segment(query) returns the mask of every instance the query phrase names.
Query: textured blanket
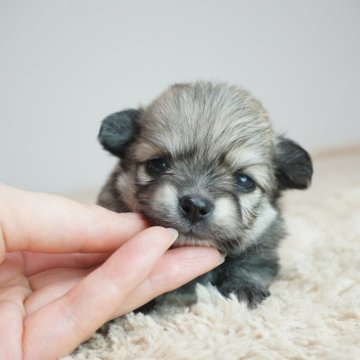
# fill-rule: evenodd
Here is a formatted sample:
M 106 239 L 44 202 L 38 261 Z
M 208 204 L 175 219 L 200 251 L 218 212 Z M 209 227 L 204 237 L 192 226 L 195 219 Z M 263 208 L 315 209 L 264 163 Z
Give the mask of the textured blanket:
M 178 306 L 175 300 L 166 304 L 149 316 L 131 314 L 110 323 L 105 331 L 96 334 L 66 359 L 147 359 L 190 360 L 218 359 L 360 359 L 360 149 L 346 153 L 316 157 L 314 163 L 315 173 L 312 187 L 306 192 L 296 191 L 287 194 L 281 201 L 289 234 L 282 243 L 280 251 L 282 268 L 278 277 L 270 289 L 272 295 L 256 309 L 250 310 L 234 298 L 225 300 L 213 287 L 197 287 L 198 301 L 190 306 Z

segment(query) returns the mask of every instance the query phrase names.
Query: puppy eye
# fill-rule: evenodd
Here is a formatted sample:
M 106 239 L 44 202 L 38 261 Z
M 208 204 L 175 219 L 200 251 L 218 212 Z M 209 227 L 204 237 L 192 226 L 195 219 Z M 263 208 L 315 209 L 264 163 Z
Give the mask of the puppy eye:
M 240 191 L 248 193 L 256 189 L 256 184 L 248 175 L 241 173 L 237 175 L 236 182 L 237 187 L 241 190 Z
M 147 162 L 146 165 L 146 171 L 147 171 L 149 175 L 154 176 L 161 174 L 169 168 L 169 162 L 164 158 L 155 158 L 157 159 L 152 159 Z

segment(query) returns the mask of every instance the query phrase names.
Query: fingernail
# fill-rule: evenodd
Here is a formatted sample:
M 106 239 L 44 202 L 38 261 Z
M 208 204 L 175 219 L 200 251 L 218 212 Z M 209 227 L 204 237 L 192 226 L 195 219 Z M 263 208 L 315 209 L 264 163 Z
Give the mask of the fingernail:
M 177 238 L 178 236 L 178 234 L 177 230 L 176 230 L 172 228 L 166 228 L 166 229 L 170 236 L 173 243 Z
M 221 255 L 220 254 L 219 264 L 220 266 L 223 262 L 224 264 L 225 258 L 225 256 Z

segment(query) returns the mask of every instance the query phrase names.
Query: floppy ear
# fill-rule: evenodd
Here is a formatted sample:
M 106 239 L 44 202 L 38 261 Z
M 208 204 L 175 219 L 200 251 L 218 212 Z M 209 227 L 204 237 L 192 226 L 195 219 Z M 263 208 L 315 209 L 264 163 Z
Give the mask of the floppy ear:
M 126 146 L 135 138 L 137 127 L 137 121 L 142 111 L 133 109 L 129 109 L 120 112 L 114 113 L 106 117 L 103 121 L 99 132 L 98 139 L 104 149 L 105 149 L 114 155 L 119 157 L 123 156 Z
M 275 173 L 278 183 L 279 190 L 292 189 L 305 189 L 310 185 L 313 172 L 312 162 L 310 156 L 303 148 L 293 141 L 282 136 L 277 136 L 275 144 Z

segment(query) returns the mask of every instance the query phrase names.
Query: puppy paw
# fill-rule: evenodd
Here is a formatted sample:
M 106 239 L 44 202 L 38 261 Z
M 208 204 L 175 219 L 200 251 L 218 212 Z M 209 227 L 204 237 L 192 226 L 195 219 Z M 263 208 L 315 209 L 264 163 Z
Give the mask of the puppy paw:
M 266 287 L 258 284 L 245 283 L 247 284 L 223 284 L 219 287 L 219 291 L 226 297 L 228 297 L 232 294 L 236 295 L 239 301 L 245 301 L 249 308 L 255 308 L 259 304 L 265 299 L 270 296 L 270 293 Z

